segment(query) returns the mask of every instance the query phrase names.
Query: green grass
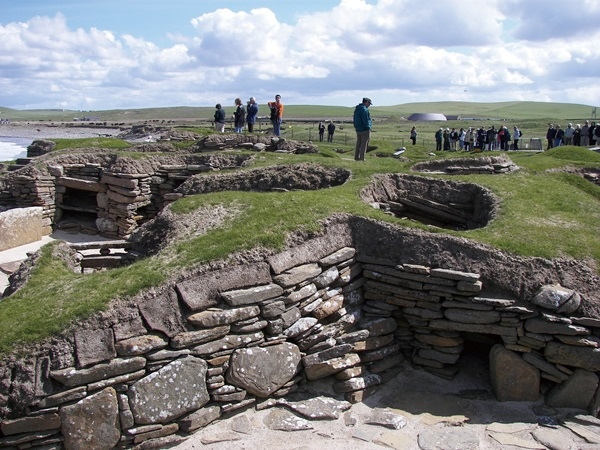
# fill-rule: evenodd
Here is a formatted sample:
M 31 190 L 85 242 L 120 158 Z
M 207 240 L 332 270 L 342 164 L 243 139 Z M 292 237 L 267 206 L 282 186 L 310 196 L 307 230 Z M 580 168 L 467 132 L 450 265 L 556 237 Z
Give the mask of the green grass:
M 173 204 L 173 211 L 181 215 L 212 205 L 230 206 L 240 212 L 219 227 L 204 235 L 176 243 L 158 254 L 127 267 L 86 275 L 70 273 L 62 262 L 50 258 L 50 246 L 46 246 L 30 280 L 21 290 L 0 302 L 0 352 L 6 353 L 25 343 L 33 342 L 63 331 L 72 321 L 84 318 L 107 307 L 111 300 L 133 296 L 142 289 L 159 285 L 183 268 L 226 257 L 235 252 L 261 247 L 277 250 L 284 248 L 286 235 L 298 229 L 310 233 L 318 230 L 318 221 L 336 213 L 347 213 L 389 222 L 401 227 L 411 227 L 468 238 L 518 255 L 549 258 L 564 257 L 590 260 L 600 268 L 600 188 L 579 176 L 561 171 L 566 168 L 600 167 L 600 154 L 576 147 L 563 147 L 544 152 L 511 152 L 507 154 L 521 169 L 508 175 L 479 175 L 450 177 L 454 180 L 476 183 L 493 191 L 501 201 L 500 215 L 485 228 L 460 232 L 431 227 L 414 221 L 399 219 L 372 208 L 359 199 L 360 192 L 378 173 L 408 173 L 415 163 L 440 158 L 477 157 L 483 154 L 465 154 L 445 152 L 432 156 L 433 144 L 425 140 L 440 124 L 418 124 L 420 135 L 418 146 L 407 145 L 408 124 L 400 119 L 389 118 L 376 123 L 372 141 L 378 148 L 369 154 L 365 163 L 353 162 L 354 135 L 350 126 L 343 126 L 336 133 L 333 144 L 319 143 L 319 154 L 288 155 L 265 152 L 257 154 L 252 167 L 309 162 L 350 169 L 353 175 L 344 185 L 316 191 L 294 191 L 282 193 L 223 192 L 185 197 Z M 121 155 L 142 158 L 151 154 L 127 152 L 128 144 L 116 139 L 99 138 L 82 140 L 57 140 L 61 153 L 77 148 L 100 147 L 112 149 Z M 306 139 L 314 127 L 311 123 L 294 125 L 284 131 L 287 138 Z M 545 122 L 535 119 L 521 121 L 529 133 L 544 132 Z M 389 157 L 401 145 L 407 146 L 405 161 Z M 205 134 L 209 129 L 193 128 Z M 183 148 L 192 143 L 176 143 Z M 460 121 L 448 125 L 466 125 Z M 483 155 L 500 155 L 496 152 Z M 441 175 L 426 175 L 447 178 Z

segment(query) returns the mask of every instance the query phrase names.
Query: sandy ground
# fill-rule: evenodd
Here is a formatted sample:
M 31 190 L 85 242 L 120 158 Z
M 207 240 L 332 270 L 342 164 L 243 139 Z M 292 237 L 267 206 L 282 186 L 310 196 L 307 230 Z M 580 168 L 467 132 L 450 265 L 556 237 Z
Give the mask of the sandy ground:
M 84 138 L 111 135 L 109 136 L 117 136 L 121 131 L 117 128 L 105 128 L 87 127 L 83 125 L 66 126 L 24 122 L 17 122 L 8 124 L 0 124 L 0 136 L 5 137 L 26 138 L 34 140 L 39 139 L 66 138 Z

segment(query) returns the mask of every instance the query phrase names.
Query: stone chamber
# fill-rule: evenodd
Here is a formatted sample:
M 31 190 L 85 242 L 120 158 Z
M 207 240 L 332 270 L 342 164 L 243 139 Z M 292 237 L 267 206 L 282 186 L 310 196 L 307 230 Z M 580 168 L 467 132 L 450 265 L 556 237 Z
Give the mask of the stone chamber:
M 449 380 L 457 375 L 459 358 L 467 353 L 481 357 L 481 369 L 488 372 L 491 390 L 498 401 L 528 401 L 542 398 L 549 407 L 578 409 L 597 417 L 600 406 L 599 382 L 600 362 L 600 280 L 592 269 L 577 261 L 517 257 L 465 239 L 407 229 L 359 217 L 340 215 L 324 220 L 322 234 L 290 240 L 296 243 L 280 253 L 259 252 L 242 263 L 218 262 L 195 269 L 178 279 L 120 302 L 48 340 L 30 347 L 23 355 L 4 358 L 0 364 L 0 448 L 160 448 L 176 444 L 195 431 L 250 407 L 265 407 L 266 399 L 283 399 L 316 379 L 330 384 L 337 400 L 361 403 L 408 364 Z M 126 238 L 136 226 L 160 216 L 163 205 L 181 196 L 234 185 L 259 190 L 305 188 L 282 176 L 283 168 L 271 168 L 268 172 L 250 171 L 242 178 L 226 174 L 206 178 L 190 176 L 190 164 L 171 167 L 157 160 L 155 171 L 106 170 L 101 162 L 65 163 L 33 178 L 43 184 L 29 190 L 41 204 L 56 218 L 56 209 L 93 215 L 92 196 L 96 199 L 96 221 L 111 219 L 104 229 Z M 376 179 L 361 193 L 364 201 L 376 203 L 407 201 L 399 194 L 407 190 L 419 193 L 413 204 L 445 203 L 437 195 L 454 195 L 452 201 L 473 226 L 483 226 L 494 216 L 495 201 L 486 191 L 467 183 L 429 182 L 423 177 L 388 175 Z M 328 187 L 344 183 L 349 174 L 309 166 L 304 169 Z M 106 202 L 109 218 L 100 213 L 99 198 Z M 24 183 L 32 178 L 20 173 L 15 179 Z M 215 167 L 194 159 L 192 166 Z M 151 197 L 159 189 L 162 204 Z M 433 217 L 421 207 L 419 216 Z

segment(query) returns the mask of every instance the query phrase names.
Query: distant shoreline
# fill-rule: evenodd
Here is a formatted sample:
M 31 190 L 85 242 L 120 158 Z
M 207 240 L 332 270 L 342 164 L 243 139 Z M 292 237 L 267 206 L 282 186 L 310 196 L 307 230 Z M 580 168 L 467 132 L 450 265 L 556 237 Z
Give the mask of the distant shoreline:
M 4 138 L 39 139 L 66 138 L 86 138 L 102 136 L 117 136 L 121 131 L 117 128 L 108 128 L 77 126 L 50 125 L 37 123 L 10 123 L 8 124 L 0 124 L 0 137 Z

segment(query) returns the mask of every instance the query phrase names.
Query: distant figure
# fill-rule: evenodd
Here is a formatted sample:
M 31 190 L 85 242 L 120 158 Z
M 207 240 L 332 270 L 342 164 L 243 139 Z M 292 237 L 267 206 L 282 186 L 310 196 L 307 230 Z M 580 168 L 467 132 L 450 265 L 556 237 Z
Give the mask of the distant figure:
M 333 138 L 336 127 L 334 123 L 331 121 L 330 121 L 327 127 L 328 133 L 328 142 L 332 143 L 333 142 Z
M 255 97 L 250 97 L 250 98 L 247 104 L 247 112 L 246 121 L 248 128 L 248 132 L 252 133 L 254 130 L 254 126 L 258 114 L 259 108 L 257 103 Z
M 222 108 L 221 104 L 217 103 L 215 107 L 216 109 L 214 116 L 215 130 L 219 132 L 224 132 L 225 130 L 225 112 Z
M 576 126 L 574 130 L 573 141 L 573 145 L 576 146 L 580 146 L 581 144 L 581 128 L 580 124 L 576 124 Z
M 410 132 L 410 138 L 412 142 L 412 145 L 414 145 L 416 144 L 417 134 L 416 128 L 417 127 L 413 126 Z
M 564 139 L 564 129 L 563 131 L 560 125 L 556 125 L 555 130 L 555 135 L 554 142 L 553 146 L 556 147 L 563 145 Z
M 440 129 L 436 131 L 435 135 L 436 147 L 436 151 L 440 151 L 442 150 L 443 132 L 443 128 L 438 128 Z
M 355 108 L 353 118 L 353 123 L 357 136 L 354 161 L 364 161 L 371 135 L 372 123 L 370 116 L 369 107 L 373 104 L 370 98 L 365 97 Z
M 245 124 L 246 118 L 246 111 L 242 105 L 242 101 L 240 98 L 236 98 L 235 101 L 236 109 L 234 113 L 234 125 L 236 133 L 242 133 Z
M 519 150 L 518 145 L 519 140 L 522 135 L 521 131 L 520 130 L 517 126 L 514 126 L 513 133 L 514 151 Z
M 464 151 L 465 147 L 466 131 L 461 127 L 458 133 L 459 135 L 459 145 L 460 151 Z
M 284 106 L 281 102 L 281 95 L 277 94 L 274 102 L 268 102 L 268 105 L 271 111 L 270 119 L 273 125 L 273 132 L 276 136 L 280 136 L 281 130 L 281 126 L 284 108 Z
M 589 129 L 590 131 L 589 121 L 586 120 L 584 124 L 581 129 L 580 145 L 585 147 L 589 146 L 590 140 L 590 136 Z
M 572 123 L 569 123 L 567 127 L 564 131 L 564 145 L 573 145 L 573 139 L 575 131 L 575 130 L 572 125 Z
M 322 142 L 323 142 L 325 129 L 325 126 L 323 122 L 319 122 L 318 128 L 319 136 L 319 141 Z
M 446 151 L 450 151 L 451 149 L 450 135 L 450 131 L 448 127 L 443 133 L 443 150 Z
M 549 124 L 548 129 L 546 134 L 547 144 L 547 150 L 549 150 L 553 148 L 554 144 L 554 140 L 556 135 L 556 131 L 553 125 L 554 124 Z

